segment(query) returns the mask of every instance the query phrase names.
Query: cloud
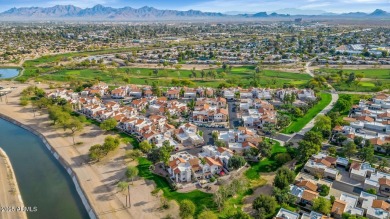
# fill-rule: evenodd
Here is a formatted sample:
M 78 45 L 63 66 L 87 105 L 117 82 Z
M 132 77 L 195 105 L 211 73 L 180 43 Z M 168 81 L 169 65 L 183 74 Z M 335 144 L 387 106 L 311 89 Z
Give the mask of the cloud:
M 319 3 L 315 3 L 304 5 L 298 8 L 303 9 L 323 9 L 323 7 L 331 5 L 331 3 L 329 2 L 317 2 Z
M 216 11 L 220 12 L 233 11 L 249 11 L 253 12 L 268 11 L 274 11 L 279 9 L 288 8 L 313 9 L 319 9 L 328 11 L 333 12 L 347 12 L 354 11 L 371 12 L 376 9 L 380 8 L 384 10 L 390 11 L 390 0 L 329 0 L 325 1 L 321 0 L 303 0 L 299 1 L 285 0 L 211 0 L 202 2 L 190 4 L 186 6 L 179 8 L 184 10 L 193 9 L 205 11 Z

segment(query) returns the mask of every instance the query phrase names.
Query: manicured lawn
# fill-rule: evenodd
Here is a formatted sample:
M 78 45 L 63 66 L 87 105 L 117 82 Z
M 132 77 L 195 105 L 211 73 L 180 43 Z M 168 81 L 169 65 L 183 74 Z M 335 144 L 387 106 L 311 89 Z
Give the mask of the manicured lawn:
M 217 213 L 219 218 L 224 219 L 230 219 L 232 215 L 233 215 L 240 211 L 241 213 L 243 204 L 243 199 L 247 196 L 253 194 L 253 190 L 252 189 L 248 189 L 248 190 L 239 194 L 238 194 L 234 197 L 232 197 L 225 201 L 223 210 L 221 212 Z
M 259 178 L 261 172 L 270 172 L 274 171 L 280 167 L 280 165 L 278 165 L 274 159 L 277 154 L 287 152 L 287 150 L 285 147 L 281 146 L 279 142 L 274 142 L 274 145 L 272 149 L 272 153 L 270 157 L 271 158 L 266 158 L 262 160 L 259 162 L 250 162 L 251 167 L 245 172 L 245 176 L 250 180 L 255 180 Z
M 360 82 L 359 85 L 365 87 L 375 87 L 375 84 L 371 82 L 365 81 L 364 82 Z
M 382 89 L 386 89 L 390 84 L 390 83 L 382 83 L 382 85 L 383 86 L 379 87 L 374 84 L 374 81 L 365 81 L 363 82 L 358 82 L 360 83 L 356 86 L 355 84 L 350 84 L 343 82 L 336 83 L 332 83 L 332 85 L 336 90 L 341 91 L 364 92 L 377 92 L 381 90 Z
M 126 143 L 127 144 L 131 144 L 133 147 L 133 149 L 137 149 L 139 148 L 139 144 L 138 140 L 134 137 L 125 133 L 121 132 L 120 134 L 119 132 L 119 135 L 122 141 Z
M 215 210 L 215 206 L 212 199 L 212 195 L 207 193 L 202 192 L 198 190 L 193 191 L 188 193 L 180 193 L 175 191 L 170 188 L 169 184 L 165 178 L 155 174 L 151 172 L 149 168 L 152 163 L 145 158 L 139 158 L 138 161 L 139 163 L 137 167 L 139 170 L 139 176 L 140 176 L 148 180 L 153 180 L 155 183 L 157 188 L 162 190 L 166 198 L 171 200 L 175 200 L 179 203 L 183 200 L 188 199 L 192 201 L 196 206 L 196 214 L 199 214 L 202 210 L 206 208 L 208 209 Z
M 322 99 L 315 106 L 308 110 L 308 111 L 303 117 L 299 118 L 295 121 L 294 121 L 286 128 L 281 132 L 284 133 L 289 134 L 294 132 L 298 132 L 308 123 L 319 113 L 331 102 L 331 94 L 327 93 L 321 93 L 320 95 Z
M 376 79 L 374 78 L 381 79 L 390 79 L 390 71 L 389 69 L 320 69 L 320 71 L 330 73 L 336 73 L 340 71 L 341 70 L 343 71 L 343 73 L 349 74 L 353 72 L 356 74 L 363 74 L 364 76 L 364 78 L 369 78 Z
M 172 86 L 172 79 L 181 80 L 187 80 L 192 82 L 192 87 L 202 86 L 213 87 L 217 87 L 221 83 L 231 79 L 243 87 L 248 86 L 252 80 L 255 71 L 253 66 L 233 67 L 232 71 L 222 78 L 218 77 L 214 78 L 207 76 L 208 70 L 204 70 L 206 74 L 202 79 L 200 70 L 195 70 L 197 75 L 196 78 L 189 78 L 193 71 L 187 70 L 164 69 L 163 67 L 149 68 L 134 68 L 128 67 L 118 68 L 118 73 L 114 78 L 109 72 L 96 69 L 64 70 L 55 71 L 53 68 L 39 67 L 39 72 L 53 72 L 53 73 L 41 75 L 37 78 L 50 81 L 58 81 L 65 82 L 72 78 L 79 80 L 88 81 L 99 79 L 101 81 L 112 84 L 117 83 L 123 83 L 123 77 L 127 77 L 131 79 L 130 83 L 143 85 L 147 84 L 151 85 L 153 81 L 158 81 L 159 85 L 164 86 Z M 264 70 L 259 74 L 260 78 L 259 82 L 261 87 L 279 88 L 282 87 L 286 84 L 292 84 L 296 86 L 302 86 L 308 82 L 311 77 L 307 74 L 284 72 L 272 70 Z M 25 77 L 35 77 L 39 75 L 36 67 L 29 67 L 25 73 Z M 225 71 L 221 68 L 217 69 L 214 70 L 219 73 Z M 158 73 L 154 75 L 153 70 L 158 68 Z
M 315 71 L 321 73 L 325 76 L 331 74 L 339 74 L 340 71 L 342 71 L 344 79 L 336 83 L 332 82 L 332 86 L 337 90 L 342 91 L 346 91 L 369 92 L 377 92 L 384 89 L 388 89 L 390 85 L 390 69 L 328 69 L 322 68 Z M 363 74 L 363 80 L 356 84 L 353 83 L 351 84 L 346 83 L 348 76 L 352 72 L 356 74 Z

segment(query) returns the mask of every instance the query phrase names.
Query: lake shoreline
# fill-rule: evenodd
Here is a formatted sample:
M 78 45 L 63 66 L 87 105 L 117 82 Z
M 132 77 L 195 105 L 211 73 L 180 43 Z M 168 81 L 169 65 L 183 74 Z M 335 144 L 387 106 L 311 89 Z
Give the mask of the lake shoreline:
M 14 80 L 16 78 L 20 77 L 23 73 L 24 69 L 23 67 L 15 66 L 0 66 L 0 80 Z M 6 78 L 1 77 L 1 72 L 2 68 L 4 71 L 4 69 L 9 70 L 14 70 L 14 69 L 18 71 L 18 74 L 14 76 L 10 77 L 4 77 Z
M 16 199 L 16 202 L 18 202 L 16 206 L 2 206 L 5 207 L 19 207 L 23 208 L 29 206 L 25 206 L 22 198 L 18 183 L 13 169 L 12 164 L 8 156 L 4 150 L 0 147 L 0 156 L 5 160 L 5 164 L 4 168 L 6 168 L 6 172 L 11 175 L 11 180 L 10 178 L 9 186 L 12 190 L 12 183 L 14 186 L 14 194 L 10 194 L 5 198 L 9 201 L 10 200 Z M 28 219 L 26 212 L 27 211 L 17 211 L 16 214 L 18 214 L 18 218 L 24 219 Z M 15 212 L 5 212 L 6 215 L 7 214 L 13 213 Z M 3 214 L 4 212 L 1 212 L 0 214 Z
M 52 145 L 47 141 L 46 137 L 37 131 L 27 125 L 25 125 L 22 123 L 0 112 L 0 118 L 11 123 L 20 127 L 30 132 L 39 138 L 44 143 L 46 147 L 50 152 L 67 172 L 70 176 L 72 180 L 78 194 L 81 199 L 84 206 L 84 207 L 88 213 L 88 214 L 91 219 L 95 219 L 98 218 L 96 212 L 87 196 L 86 197 L 86 193 L 84 190 L 80 185 L 80 181 L 78 177 L 67 162 L 63 159 Z

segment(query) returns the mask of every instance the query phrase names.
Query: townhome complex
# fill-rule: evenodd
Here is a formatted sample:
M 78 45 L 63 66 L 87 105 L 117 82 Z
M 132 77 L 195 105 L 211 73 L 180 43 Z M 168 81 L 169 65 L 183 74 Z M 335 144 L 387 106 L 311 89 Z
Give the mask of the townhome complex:
M 294 184 L 290 186 L 290 193 L 297 198 L 297 203 L 306 209 L 312 209 L 313 204 L 313 200 L 317 199 L 320 195 L 321 188 L 325 185 L 331 188 L 330 194 L 337 194 L 331 208 L 329 217 L 340 219 L 346 214 L 350 215 L 363 216 L 372 219 L 376 219 L 389 218 L 390 212 L 390 204 L 386 201 L 390 196 L 389 190 L 390 174 L 379 171 L 368 163 L 351 162 L 347 159 L 342 157 L 333 157 L 322 152 L 312 156 L 307 162 L 303 168 L 303 172 L 299 176 Z M 305 213 L 299 216 L 304 219 Z M 336 192 L 331 192 L 334 188 Z M 287 209 L 282 209 L 279 211 L 284 211 Z M 333 188 L 336 183 L 338 185 Z M 329 198 L 328 194 L 325 198 Z
M 337 126 L 333 129 L 333 133 L 336 138 L 339 135 L 343 135 L 347 137 L 347 141 L 352 141 L 356 137 L 361 137 L 366 140 L 369 140 L 374 146 L 376 151 L 384 153 L 387 151 L 382 147 L 385 144 L 390 143 L 390 139 L 389 135 L 390 131 L 390 96 L 383 93 L 379 93 L 372 98 L 372 100 L 360 100 L 359 104 L 352 107 L 351 112 L 348 118 L 344 119 L 349 122 L 349 125 L 343 126 Z

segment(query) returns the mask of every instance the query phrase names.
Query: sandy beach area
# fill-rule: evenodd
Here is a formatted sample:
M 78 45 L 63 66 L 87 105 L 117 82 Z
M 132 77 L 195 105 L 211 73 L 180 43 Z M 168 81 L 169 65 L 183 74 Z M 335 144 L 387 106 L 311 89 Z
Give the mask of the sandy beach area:
M 18 208 L 22 209 L 25 206 L 21 197 L 20 192 L 16 178 L 13 170 L 12 165 L 6 153 L 0 147 L 0 208 L 1 206 L 0 213 L 0 218 L 5 219 L 12 219 L 16 218 L 21 219 L 27 219 L 27 215 L 25 211 L 18 210 L 16 211 L 11 210 L 8 208 Z
M 176 203 L 172 202 L 170 209 L 162 211 L 160 198 L 152 195 L 151 193 L 155 188 L 154 183 L 140 179 L 136 180 L 130 189 L 132 205 L 130 209 L 125 207 L 126 203 L 124 195 L 118 192 L 116 186 L 117 182 L 124 178 L 124 173 L 126 166 L 130 164 L 123 157 L 125 149 L 130 149 L 131 145 L 122 144 L 118 150 L 114 152 L 97 164 L 88 164 L 88 151 L 91 146 L 95 144 L 103 144 L 104 138 L 112 134 L 102 131 L 99 127 L 92 125 L 86 126 L 83 132 L 75 137 L 76 142 L 82 142 L 82 145 L 73 145 L 72 137 L 61 129 L 54 128 L 48 118 L 47 113 L 35 112 L 35 117 L 31 106 L 23 107 L 19 105 L 20 92 L 30 84 L 21 84 L 5 81 L 1 81 L 0 86 L 7 87 L 16 87 L 6 98 L 3 96 L 0 106 L 0 113 L 9 117 L 41 133 L 55 150 L 70 166 L 75 174 L 78 176 L 80 185 L 86 194 L 88 200 L 97 214 L 97 217 L 103 219 L 119 219 L 128 218 L 143 219 L 162 218 L 168 215 L 168 214 L 176 218 L 178 214 L 178 207 Z M 42 84 L 38 87 L 47 88 L 47 85 Z

